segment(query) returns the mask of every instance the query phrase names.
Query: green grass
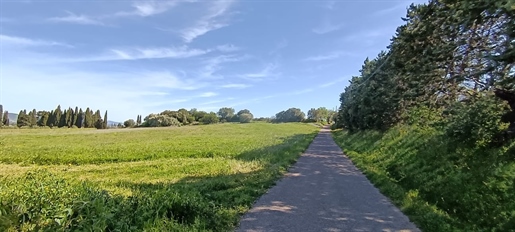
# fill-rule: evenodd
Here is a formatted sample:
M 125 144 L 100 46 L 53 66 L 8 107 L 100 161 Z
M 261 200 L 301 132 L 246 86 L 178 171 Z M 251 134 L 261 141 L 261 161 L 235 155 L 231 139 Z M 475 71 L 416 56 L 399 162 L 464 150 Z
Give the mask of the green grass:
M 358 132 L 351 134 L 345 131 L 334 131 L 333 136 L 338 144 L 353 161 L 381 191 L 393 201 L 422 231 L 515 231 L 515 172 L 515 142 L 498 149 L 485 149 L 469 148 L 450 143 L 450 139 L 436 129 L 404 126 L 398 126 L 384 133 L 373 131 Z
M 257 198 L 265 192 L 298 157 L 307 147 L 319 129 L 302 123 L 280 124 L 253 123 L 249 124 L 225 124 L 176 128 L 109 130 L 105 131 L 72 129 L 46 130 L 0 130 L 0 177 L 0 231 L 27 231 L 43 230 L 54 231 L 97 230 L 124 231 L 132 230 L 137 231 L 229 231 L 236 225 L 240 215 L 246 211 Z

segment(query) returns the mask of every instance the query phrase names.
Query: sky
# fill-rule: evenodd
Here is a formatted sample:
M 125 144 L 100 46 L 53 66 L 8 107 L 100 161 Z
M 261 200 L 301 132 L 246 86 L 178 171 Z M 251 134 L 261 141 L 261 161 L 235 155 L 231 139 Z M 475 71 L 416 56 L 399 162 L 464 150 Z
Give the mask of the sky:
M 53 110 L 59 104 L 64 108 L 77 106 L 108 111 L 109 120 L 120 122 L 141 115 L 183 108 L 217 112 L 220 107 L 232 107 L 237 110 L 248 109 L 257 117 L 270 117 L 293 106 L 306 112 L 311 108 L 326 107 L 332 110 L 339 106 L 339 96 L 353 75 L 357 75 L 366 57 L 374 58 L 381 50 L 385 50 L 412 1 L 371 1 L 343 0 L 337 1 L 289 0 L 171 0 L 140 1 L 120 0 L 0 0 L 0 102 L 8 112 L 17 113 L 22 109 Z

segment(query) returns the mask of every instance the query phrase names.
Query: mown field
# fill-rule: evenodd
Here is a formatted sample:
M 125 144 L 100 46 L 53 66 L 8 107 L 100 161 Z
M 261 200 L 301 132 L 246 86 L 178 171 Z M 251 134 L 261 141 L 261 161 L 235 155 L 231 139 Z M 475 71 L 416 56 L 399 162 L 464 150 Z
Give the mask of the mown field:
M 268 189 L 308 146 L 320 128 L 311 125 L 298 123 L 279 124 L 252 123 L 248 124 L 223 124 L 174 128 L 107 130 L 60 129 L 22 130 L 0 130 L 0 231 L 217 231 L 228 231 L 236 226 L 240 215 L 246 211 L 256 199 Z

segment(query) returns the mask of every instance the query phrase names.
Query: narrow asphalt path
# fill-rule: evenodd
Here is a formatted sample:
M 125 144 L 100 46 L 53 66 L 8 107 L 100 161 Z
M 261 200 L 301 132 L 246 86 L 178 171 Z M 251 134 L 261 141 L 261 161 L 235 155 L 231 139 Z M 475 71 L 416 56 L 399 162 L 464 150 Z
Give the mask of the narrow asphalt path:
M 352 163 L 343 153 L 332 138 L 330 130 L 323 128 L 307 150 L 298 160 L 289 173 L 255 203 L 251 210 L 243 216 L 236 231 L 287 231 L 298 232 L 311 231 L 315 232 L 328 231 L 420 231 L 408 218 L 371 184 L 368 180 Z

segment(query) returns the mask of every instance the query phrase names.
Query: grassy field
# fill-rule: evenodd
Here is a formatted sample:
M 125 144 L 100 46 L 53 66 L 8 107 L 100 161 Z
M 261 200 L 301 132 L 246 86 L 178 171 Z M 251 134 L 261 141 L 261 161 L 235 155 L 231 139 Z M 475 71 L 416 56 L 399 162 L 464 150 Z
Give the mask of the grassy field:
M 281 124 L 251 123 L 247 124 L 226 124 L 172 128 L 111 130 L 52 129 L 32 130 L 0 130 L 0 231 L 32 231 L 36 230 L 61 231 L 87 230 L 128 231 L 203 231 L 229 231 L 236 225 L 240 214 L 246 211 L 256 199 L 268 189 L 308 146 L 318 131 L 316 126 L 304 124 Z

